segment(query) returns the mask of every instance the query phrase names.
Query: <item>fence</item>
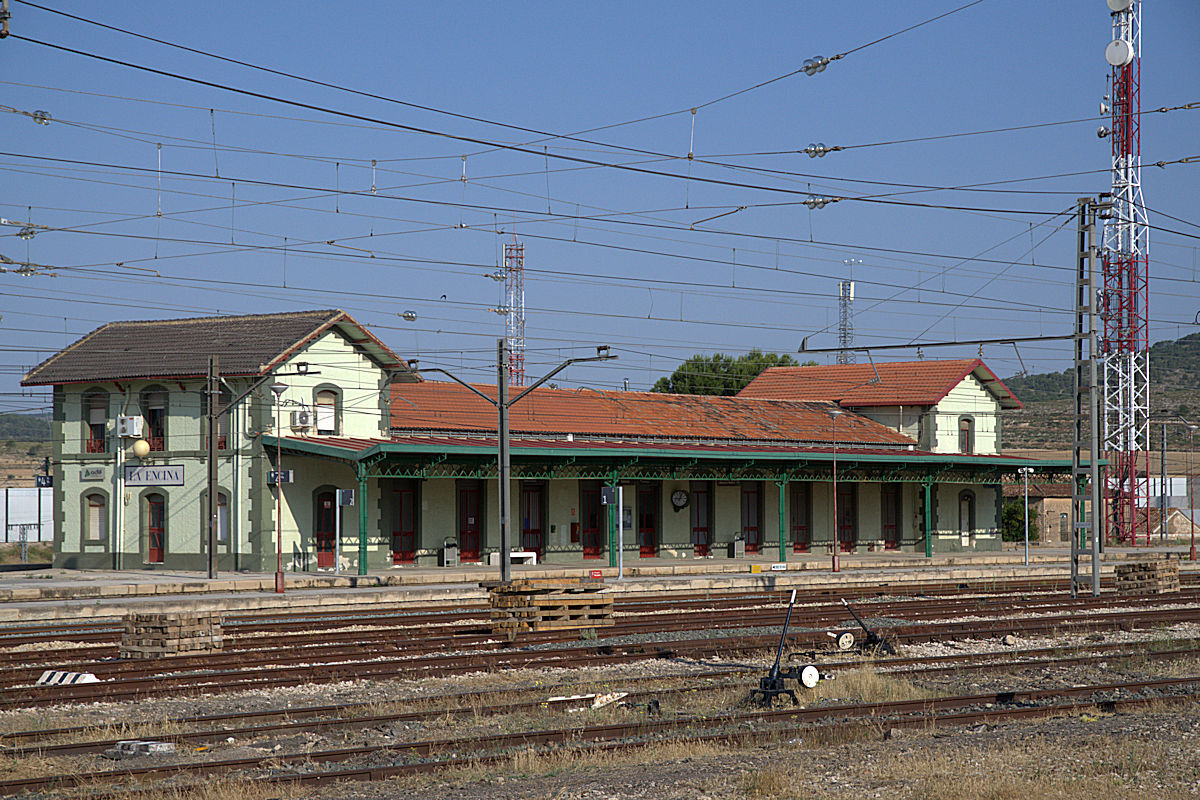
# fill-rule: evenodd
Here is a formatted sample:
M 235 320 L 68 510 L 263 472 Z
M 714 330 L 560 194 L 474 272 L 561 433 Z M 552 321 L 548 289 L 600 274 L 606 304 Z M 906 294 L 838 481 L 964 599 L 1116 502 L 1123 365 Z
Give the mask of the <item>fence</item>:
M 54 537 L 53 508 L 53 490 L 49 488 L 4 488 L 3 493 L 3 506 L 0 511 L 5 543 L 30 542 L 52 542 Z

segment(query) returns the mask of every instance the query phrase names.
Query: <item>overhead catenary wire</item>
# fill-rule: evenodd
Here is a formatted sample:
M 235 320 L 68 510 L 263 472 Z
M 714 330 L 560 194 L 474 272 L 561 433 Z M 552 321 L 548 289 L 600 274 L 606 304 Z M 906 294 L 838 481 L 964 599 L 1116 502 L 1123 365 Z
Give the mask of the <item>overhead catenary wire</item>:
M 636 152 L 642 151 L 611 144 L 577 139 L 580 135 L 641 123 L 688 112 L 694 114 L 696 109 L 709 107 L 807 71 L 808 64 L 780 75 L 707 101 L 675 110 L 640 117 L 622 122 L 605 124 L 570 134 L 560 134 L 460 113 L 355 89 L 337 84 L 291 73 L 189 47 L 75 15 L 27 0 L 17 0 L 28 6 L 80 22 L 162 45 L 262 72 L 367 98 L 401 105 L 411 108 L 469 121 L 502 127 L 538 136 L 543 138 L 529 143 L 536 144 L 549 140 L 563 139 Z M 849 49 L 830 57 L 829 61 L 837 60 L 897 37 L 980 4 L 984 0 L 973 0 L 963 5 Z

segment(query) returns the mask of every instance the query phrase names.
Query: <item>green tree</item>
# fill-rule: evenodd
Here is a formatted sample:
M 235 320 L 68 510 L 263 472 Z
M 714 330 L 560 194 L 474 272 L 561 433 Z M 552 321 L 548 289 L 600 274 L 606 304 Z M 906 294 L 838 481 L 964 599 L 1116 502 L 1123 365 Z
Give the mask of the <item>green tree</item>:
M 1024 541 L 1024 500 L 1006 500 L 1002 511 L 1001 528 L 1003 541 Z M 1029 509 L 1029 538 L 1031 542 L 1038 540 L 1037 517 L 1037 510 L 1031 505 Z
M 797 361 L 787 354 L 764 353 L 757 348 L 736 358 L 720 353 L 709 356 L 696 354 L 682 364 L 668 377 L 659 378 L 650 391 L 666 393 L 712 395 L 735 395 L 766 368 L 777 366 L 797 366 Z

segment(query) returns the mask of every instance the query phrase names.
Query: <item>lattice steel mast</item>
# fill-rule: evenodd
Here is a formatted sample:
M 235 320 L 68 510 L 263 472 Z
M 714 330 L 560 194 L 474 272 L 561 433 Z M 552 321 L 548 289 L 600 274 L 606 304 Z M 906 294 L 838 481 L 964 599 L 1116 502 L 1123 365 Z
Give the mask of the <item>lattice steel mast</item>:
M 504 271 L 506 295 L 505 309 L 506 315 L 506 338 L 508 345 L 508 358 L 509 382 L 515 386 L 522 386 L 525 382 L 525 306 L 524 283 L 524 245 L 517 240 L 514 232 L 513 242 L 504 245 Z
M 854 341 L 853 312 L 854 282 L 851 280 L 839 281 L 839 320 L 838 333 L 840 350 L 837 355 L 837 364 L 852 364 L 856 361 L 853 349 Z
M 1104 449 L 1109 455 L 1107 484 L 1109 537 L 1135 545 L 1141 533 L 1149 545 L 1149 530 L 1144 510 L 1149 501 L 1149 412 L 1148 229 L 1140 182 L 1140 32 L 1141 0 L 1106 0 L 1112 12 L 1113 40 L 1104 52 L 1110 67 L 1111 128 L 1099 132 L 1112 138 L 1112 211 L 1104 227 L 1102 264 L 1103 276 L 1102 312 L 1103 334 L 1100 350 L 1103 366 Z

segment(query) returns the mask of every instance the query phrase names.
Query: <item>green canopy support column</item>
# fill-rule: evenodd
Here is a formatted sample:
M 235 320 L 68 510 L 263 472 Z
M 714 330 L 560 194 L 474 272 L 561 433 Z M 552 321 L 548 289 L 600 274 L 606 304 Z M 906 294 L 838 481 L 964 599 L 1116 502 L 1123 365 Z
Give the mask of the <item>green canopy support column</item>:
M 357 495 L 359 547 L 358 575 L 367 575 L 367 524 L 366 471 L 362 463 L 356 461 Z
M 933 516 L 932 497 L 932 482 L 928 481 L 922 483 L 924 494 L 924 501 L 923 505 L 924 513 L 925 555 L 929 559 L 933 556 L 932 533 Z
M 617 518 L 623 511 L 618 497 L 614 497 L 614 502 L 609 508 L 615 508 L 615 513 L 608 513 L 608 542 L 609 566 L 614 568 L 618 567 Z M 616 491 L 619 481 L 619 476 L 615 472 L 610 474 L 607 484 L 614 489 L 614 496 L 618 493 Z
M 786 520 L 786 490 L 788 482 L 787 479 L 775 482 L 778 489 L 778 520 L 779 562 L 787 562 L 787 535 L 785 522 Z

